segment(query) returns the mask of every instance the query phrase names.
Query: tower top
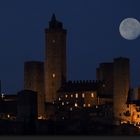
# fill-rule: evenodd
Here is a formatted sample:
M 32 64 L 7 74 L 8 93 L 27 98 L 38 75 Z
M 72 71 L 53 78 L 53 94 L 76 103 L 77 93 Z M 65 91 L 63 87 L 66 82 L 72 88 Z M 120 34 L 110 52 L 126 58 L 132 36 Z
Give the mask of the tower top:
M 56 21 L 56 17 L 54 13 L 53 14 L 51 20 L 52 21 Z
M 62 29 L 63 27 L 63 26 L 62 22 L 61 22 L 57 20 L 56 21 L 56 17 L 54 13 L 53 14 L 51 18 L 51 21 L 49 23 L 49 29 Z

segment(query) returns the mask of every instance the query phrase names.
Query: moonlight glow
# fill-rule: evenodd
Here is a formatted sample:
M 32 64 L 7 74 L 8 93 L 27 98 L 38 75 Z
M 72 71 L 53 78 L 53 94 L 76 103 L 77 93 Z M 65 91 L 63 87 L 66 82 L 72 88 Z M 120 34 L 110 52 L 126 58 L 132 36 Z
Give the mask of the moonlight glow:
M 140 33 L 140 22 L 137 20 L 133 18 L 127 18 L 123 20 L 120 25 L 119 30 L 122 37 L 128 40 L 133 40 L 139 37 Z

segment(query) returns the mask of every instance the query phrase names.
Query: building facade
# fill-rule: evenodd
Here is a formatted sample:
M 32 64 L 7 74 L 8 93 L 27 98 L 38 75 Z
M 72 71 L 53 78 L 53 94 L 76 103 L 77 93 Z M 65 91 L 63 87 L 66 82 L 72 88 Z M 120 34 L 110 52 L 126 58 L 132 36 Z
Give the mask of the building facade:
M 57 99 L 58 107 L 60 108 L 64 108 L 68 110 L 74 110 L 74 108 L 80 108 L 78 109 L 87 108 L 85 107 L 89 108 L 97 105 L 97 89 L 99 85 L 96 82 L 92 81 L 68 81 L 67 83 L 63 84 L 61 88 L 60 88 L 58 92 L 59 94 L 59 98 Z

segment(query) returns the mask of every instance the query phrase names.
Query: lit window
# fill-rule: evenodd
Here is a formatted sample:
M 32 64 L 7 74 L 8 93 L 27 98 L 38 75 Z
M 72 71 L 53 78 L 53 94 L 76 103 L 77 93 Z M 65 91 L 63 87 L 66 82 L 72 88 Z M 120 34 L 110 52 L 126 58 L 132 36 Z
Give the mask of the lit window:
M 5 97 L 3 93 L 1 95 L 2 99 Z
M 79 106 L 77 105 L 79 104 L 75 103 L 75 107 Z
M 10 115 L 8 113 L 7 117 L 10 118 Z
M 52 76 L 54 79 L 56 75 L 54 74 Z
M 65 97 L 67 98 L 68 96 L 66 93 Z
M 73 94 L 71 94 L 71 98 L 73 98 Z
M 43 116 L 39 116 L 38 119 L 43 119 Z
M 78 93 L 76 93 L 76 98 L 78 98 Z
M 97 108 L 98 108 L 97 104 L 96 107 Z
M 85 94 L 83 92 L 82 94 L 82 98 L 85 98 Z
M 94 98 L 94 93 L 91 93 L 91 97 Z
M 69 104 L 68 100 L 66 103 L 67 104 Z
M 72 111 L 73 110 L 71 106 L 70 111 Z
M 59 98 L 59 101 L 61 101 L 61 98 Z
M 88 104 L 88 108 L 89 107 L 92 105 Z
M 85 103 L 84 105 L 83 103 L 83 107 L 86 107 Z
M 64 102 L 62 102 L 62 107 L 64 104 Z
M 63 120 L 66 118 L 62 117 Z

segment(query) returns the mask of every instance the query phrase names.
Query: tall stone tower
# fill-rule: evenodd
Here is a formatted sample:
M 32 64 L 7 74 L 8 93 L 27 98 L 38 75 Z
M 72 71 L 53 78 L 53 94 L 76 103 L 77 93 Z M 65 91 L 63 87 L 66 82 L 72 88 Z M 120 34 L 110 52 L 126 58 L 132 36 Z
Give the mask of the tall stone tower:
M 128 93 L 130 86 L 130 74 L 129 63 L 129 59 L 120 57 L 121 58 L 118 58 L 114 59 L 114 114 L 115 120 L 119 121 L 124 120 L 126 120 L 127 116 L 126 118 L 125 113 L 128 109 L 127 105 L 126 105 L 128 94 Z
M 49 103 L 51 103 L 57 99 L 58 95 L 57 96 L 57 91 L 60 87 L 62 84 L 62 83 L 66 81 L 66 35 L 67 31 L 64 29 L 63 28 L 63 24 L 57 20 L 56 19 L 55 15 L 53 13 L 53 15 L 50 22 L 49 23 L 49 28 L 45 29 L 45 43 L 46 41 L 45 52 L 45 101 Z
M 45 100 L 44 83 L 44 64 L 43 62 L 33 61 L 27 61 L 29 62 L 25 62 L 24 67 L 24 89 L 29 90 L 33 90 L 31 91 L 37 92 L 37 108 L 38 118 L 42 119 L 43 117 L 44 119 L 45 113 Z

